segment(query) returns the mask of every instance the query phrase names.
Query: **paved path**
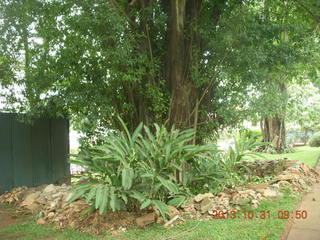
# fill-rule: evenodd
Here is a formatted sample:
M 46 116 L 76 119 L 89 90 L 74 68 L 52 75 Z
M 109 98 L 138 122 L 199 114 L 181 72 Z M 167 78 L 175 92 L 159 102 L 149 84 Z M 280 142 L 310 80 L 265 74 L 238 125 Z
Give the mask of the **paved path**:
M 320 240 L 320 183 L 316 183 L 312 188 L 312 191 L 304 196 L 300 205 L 296 210 L 307 210 L 307 219 L 295 219 L 292 225 L 288 235 L 286 239 L 289 240 Z M 320 168 L 316 169 L 319 173 Z

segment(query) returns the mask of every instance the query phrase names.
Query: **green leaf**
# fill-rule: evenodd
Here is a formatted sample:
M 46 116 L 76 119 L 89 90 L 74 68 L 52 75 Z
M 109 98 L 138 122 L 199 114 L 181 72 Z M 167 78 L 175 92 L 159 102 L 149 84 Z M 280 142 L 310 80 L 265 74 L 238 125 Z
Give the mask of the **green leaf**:
M 131 168 L 124 168 L 122 171 L 122 185 L 125 190 L 129 190 L 132 186 L 133 181 L 134 177 L 134 170 Z
M 157 208 L 164 219 L 166 219 L 166 217 L 165 213 L 167 212 L 168 208 L 168 207 L 164 202 L 157 200 L 153 200 L 152 202 L 156 208 Z
M 132 191 L 131 195 L 130 196 L 136 199 L 140 202 L 143 202 L 145 200 L 145 196 L 141 193 L 137 191 Z
M 103 186 L 102 191 L 102 197 L 101 202 L 99 208 L 99 213 L 102 214 L 105 212 L 107 207 L 108 201 L 109 196 L 108 193 L 109 188 L 107 186 Z
M 182 205 L 186 200 L 186 197 L 182 196 L 181 197 L 177 197 L 172 199 L 168 202 L 168 205 L 170 205 L 178 207 Z
M 159 176 L 157 178 L 162 184 L 164 186 L 171 192 L 174 193 L 178 193 L 179 191 L 179 190 L 178 186 L 171 181 L 169 180 L 167 180 Z
M 98 209 L 99 209 L 100 206 L 102 201 L 103 195 L 102 187 L 101 185 L 97 187 L 96 195 L 95 204 L 95 208 Z
M 91 214 L 93 211 L 94 213 L 95 207 L 93 206 L 91 206 L 83 212 L 82 211 L 81 216 L 85 216 Z
M 73 188 L 72 191 L 74 192 L 68 200 L 68 202 L 72 202 L 84 196 L 87 191 L 89 191 L 89 190 L 91 186 L 91 184 L 87 184 L 83 185 L 80 185 Z
M 126 194 L 122 193 L 121 196 L 121 197 L 125 203 L 126 205 L 128 202 L 128 198 Z
M 113 187 L 111 187 L 110 196 L 110 206 L 113 211 L 117 210 L 116 209 L 117 203 L 117 197 L 115 193 L 115 188 Z
M 149 205 L 153 202 L 149 199 L 148 199 L 142 203 L 140 207 L 140 209 L 143 209 L 149 206 L 151 206 Z
M 93 198 L 94 200 L 95 195 L 96 197 L 96 192 L 97 188 L 96 187 L 92 187 L 86 197 L 86 202 L 89 203 Z

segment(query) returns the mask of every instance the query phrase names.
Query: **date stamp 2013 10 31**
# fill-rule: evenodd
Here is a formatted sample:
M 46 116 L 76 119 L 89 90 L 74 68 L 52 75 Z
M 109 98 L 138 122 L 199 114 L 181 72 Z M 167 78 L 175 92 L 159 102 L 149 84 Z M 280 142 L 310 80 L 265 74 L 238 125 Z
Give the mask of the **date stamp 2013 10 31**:
M 209 212 L 213 219 L 245 219 L 249 220 L 256 219 L 285 219 L 283 220 L 290 219 L 307 219 L 309 213 L 305 210 L 296 210 L 292 212 L 293 211 L 285 210 L 280 210 L 272 212 L 268 210 L 256 211 L 251 210 L 247 211 L 243 210 L 233 210 L 227 211 L 217 210 L 213 210 Z

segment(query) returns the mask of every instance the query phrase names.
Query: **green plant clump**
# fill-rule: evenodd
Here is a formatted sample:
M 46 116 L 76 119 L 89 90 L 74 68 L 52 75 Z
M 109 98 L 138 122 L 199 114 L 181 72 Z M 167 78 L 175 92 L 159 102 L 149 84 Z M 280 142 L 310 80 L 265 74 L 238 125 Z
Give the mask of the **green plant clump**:
M 259 143 L 263 141 L 263 136 L 261 130 L 244 129 L 243 130 L 239 132 L 239 138 L 240 140 L 243 136 L 246 140 L 250 141 L 248 140 L 252 141 L 253 140 L 257 143 Z
M 215 151 L 215 147 L 211 145 L 198 146 L 189 144 L 192 140 L 194 135 L 194 130 L 188 130 L 180 131 L 173 128 L 169 131 L 163 126 L 154 125 L 154 132 L 140 124 L 131 135 L 123 122 L 124 132 L 111 133 L 105 140 L 104 144 L 90 149 L 79 154 L 70 162 L 86 166 L 88 174 L 81 179 L 79 184 L 73 189 L 74 193 L 70 200 L 73 201 L 81 197 L 95 209 L 99 209 L 101 214 L 108 210 L 135 209 L 139 207 L 143 209 L 153 206 L 164 216 L 167 209 L 167 203 L 171 205 L 178 206 L 182 204 L 190 194 L 185 177 L 188 170 L 185 166 L 189 164 L 198 156 L 202 154 Z
M 314 147 L 320 147 L 320 132 L 316 132 L 318 133 L 313 134 L 309 140 L 308 143 L 309 146 Z
M 76 155 L 70 162 L 86 166 L 86 174 L 82 176 L 78 183 L 73 189 L 74 193 L 69 201 L 73 201 L 79 198 L 84 198 L 88 204 L 92 206 L 90 210 L 99 209 L 100 214 L 110 210 L 131 210 L 144 209 L 152 207 L 157 209 L 164 217 L 168 205 L 179 206 L 185 202 L 193 193 L 206 192 L 215 192 L 234 185 L 245 180 L 242 170 L 240 173 L 237 167 L 244 158 L 258 155 L 247 151 L 258 145 L 254 140 L 246 141 L 245 137 L 235 142 L 235 146 L 229 148 L 228 153 L 221 153 L 214 144 L 202 145 L 191 144 L 195 132 L 191 129 L 181 131 L 173 128 L 169 131 L 163 126 L 155 124 L 153 130 L 140 124 L 131 135 L 125 125 L 121 120 L 124 131 L 109 134 L 102 145 L 93 147 Z

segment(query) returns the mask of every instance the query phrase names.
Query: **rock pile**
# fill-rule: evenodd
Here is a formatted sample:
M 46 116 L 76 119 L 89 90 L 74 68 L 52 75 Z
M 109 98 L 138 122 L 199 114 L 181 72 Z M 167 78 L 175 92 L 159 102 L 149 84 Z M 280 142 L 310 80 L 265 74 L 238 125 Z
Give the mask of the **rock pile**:
M 43 185 L 39 187 L 33 188 L 20 187 L 15 189 L 0 196 L 0 202 L 5 203 L 16 204 L 20 207 L 29 210 L 34 213 L 37 213 L 41 211 L 48 211 L 48 212 L 65 207 L 68 203 L 67 202 L 68 197 L 72 194 L 69 191 L 71 187 L 64 184 L 58 186 L 51 184 L 49 185 Z
M 298 192 L 308 191 L 313 184 L 319 180 L 319 174 L 307 165 L 298 161 L 292 160 L 273 160 L 275 161 L 255 162 L 244 162 L 244 165 L 260 176 L 265 176 L 277 174 L 273 179 L 266 183 L 255 184 L 244 187 L 240 187 L 233 189 L 228 189 L 220 193 L 215 196 L 211 193 L 199 194 L 192 199 L 189 203 L 181 206 L 182 215 L 192 218 L 210 218 L 217 211 L 223 211 L 238 210 L 245 206 L 250 206 L 254 209 L 258 207 L 263 199 L 275 197 L 282 195 L 282 190 L 288 188 Z
M 277 175 L 280 173 L 285 170 L 286 166 L 287 159 L 279 159 L 275 160 L 257 161 L 246 161 L 242 162 L 241 167 L 245 167 L 246 170 L 252 175 L 262 177 Z
M 211 193 L 199 194 L 177 209 L 171 206 L 167 214 L 169 219 L 186 218 L 200 219 L 207 218 L 212 218 L 216 211 L 222 211 L 239 210 L 244 206 L 250 206 L 257 209 L 262 199 L 276 197 L 282 194 L 282 189 L 289 188 L 300 192 L 308 190 L 312 184 L 319 180 L 319 174 L 304 163 L 292 160 L 273 160 L 275 161 L 253 162 L 244 162 L 243 165 L 255 174 L 259 176 L 276 175 L 268 182 L 225 190 L 216 195 Z M 116 231 L 124 231 L 126 227 L 134 223 L 139 226 L 143 226 L 156 221 L 159 223 L 163 222 L 156 213 L 151 213 L 141 216 L 141 213 L 117 212 L 100 215 L 95 211 L 85 214 L 89 207 L 82 199 L 71 203 L 66 202 L 71 195 L 69 186 L 63 184 L 59 186 L 50 184 L 34 188 L 19 187 L 0 196 L 0 203 L 6 203 L 15 204 L 22 209 L 37 214 L 39 224 L 51 223 L 55 223 L 57 227 L 74 227 L 81 230 L 86 230 L 97 233 L 103 232 L 107 230 Z
M 226 190 L 222 192 L 215 196 L 210 193 L 203 194 L 199 194 L 195 197 L 188 203 L 181 206 L 181 215 L 187 218 L 194 218 L 198 219 L 203 218 L 210 218 L 218 211 L 222 211 L 224 212 L 234 210 L 240 210 L 243 206 L 247 205 L 251 205 L 253 209 L 259 206 L 261 200 L 265 198 L 263 194 L 251 189 L 247 189 L 237 188 L 239 189 Z M 273 195 L 277 196 L 281 193 L 278 191 L 273 191 L 269 189 L 266 191 L 272 191 Z
M 3 203 L 14 204 L 23 200 L 24 198 L 25 192 L 26 194 L 27 188 L 25 187 L 20 187 L 13 189 L 13 190 L 2 195 L 0 195 L 0 203 Z
M 5 203 L 14 204 L 19 208 L 25 211 L 33 213 L 37 216 L 37 223 L 40 224 L 54 223 L 57 228 L 72 227 L 76 228 L 80 230 L 98 233 L 104 232 L 108 230 L 115 231 L 124 231 L 126 226 L 133 224 L 137 216 L 134 213 L 122 212 L 109 213 L 104 215 L 100 215 L 96 212 L 86 214 L 84 213 L 91 207 L 82 200 L 78 200 L 68 204 L 68 200 L 72 194 L 70 191 L 71 186 L 65 184 L 59 185 L 49 184 L 51 185 L 45 185 L 34 188 L 19 187 L 0 196 L 0 203 Z

